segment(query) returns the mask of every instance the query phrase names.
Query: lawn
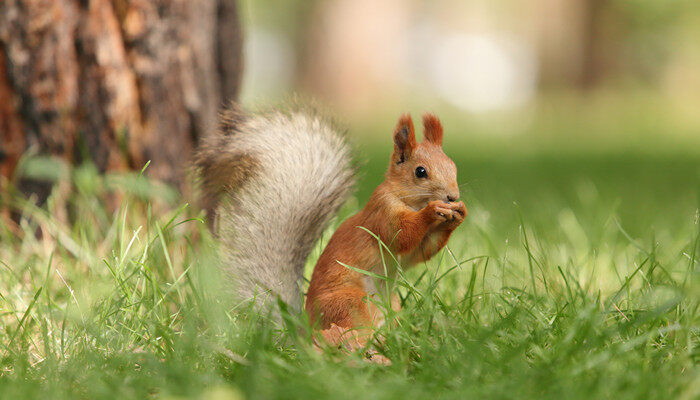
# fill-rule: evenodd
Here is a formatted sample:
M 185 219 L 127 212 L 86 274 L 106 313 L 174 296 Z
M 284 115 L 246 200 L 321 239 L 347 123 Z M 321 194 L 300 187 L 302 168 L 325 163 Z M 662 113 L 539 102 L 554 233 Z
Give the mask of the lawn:
M 40 208 L 8 192 L 4 198 L 24 215 L 18 226 L 0 225 L 0 399 L 43 398 L 60 399 L 143 398 L 262 399 L 316 398 L 633 399 L 695 399 L 700 396 L 699 347 L 700 251 L 700 151 L 690 146 L 640 148 L 616 145 L 593 148 L 573 144 L 557 146 L 542 138 L 500 145 L 478 143 L 470 139 L 445 138 L 447 151 L 457 164 L 469 216 L 442 253 L 393 282 L 403 299 L 403 308 L 382 331 L 385 341 L 380 351 L 393 361 L 390 367 L 362 362 L 361 355 L 314 351 L 304 330 L 304 316 L 288 315 L 283 325 L 227 299 L 216 270 L 216 243 L 207 232 L 200 210 L 170 189 L 136 174 L 97 175 L 92 167 L 60 168 L 41 160 L 27 162 L 27 169 L 60 181 L 48 203 Z M 311 267 L 335 225 L 358 208 L 381 179 L 391 141 L 366 142 L 358 164 L 360 182 L 357 193 L 333 223 L 308 262 Z

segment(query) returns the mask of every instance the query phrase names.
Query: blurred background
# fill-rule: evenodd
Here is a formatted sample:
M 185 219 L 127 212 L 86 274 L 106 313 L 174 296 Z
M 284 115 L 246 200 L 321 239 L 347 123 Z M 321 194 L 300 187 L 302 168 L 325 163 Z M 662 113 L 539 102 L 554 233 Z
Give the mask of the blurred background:
M 291 92 L 301 92 L 320 99 L 349 120 L 372 119 L 382 113 L 431 109 L 456 118 L 455 125 L 480 124 L 464 134 L 513 136 L 530 133 L 543 117 L 557 116 L 591 124 L 585 137 L 631 134 L 625 128 L 618 132 L 602 132 L 593 124 L 620 116 L 643 120 L 645 128 L 625 140 L 652 133 L 673 140 L 672 136 L 696 136 L 700 115 L 696 112 L 700 99 L 700 3 L 690 0 L 644 0 L 432 1 L 403 0 L 265 1 L 243 1 L 242 8 L 245 31 L 245 70 L 242 100 L 255 103 L 276 99 Z M 583 129 L 569 129 L 556 136 L 569 136 Z
M 391 131 L 399 114 L 410 111 L 416 120 L 425 110 L 439 114 L 446 131 L 445 150 L 458 164 L 463 196 L 471 206 L 473 223 L 513 236 L 519 211 L 546 235 L 568 233 L 595 238 L 615 218 L 640 236 L 660 226 L 669 231 L 691 226 L 698 204 L 700 166 L 700 2 L 689 0 L 432 0 L 305 0 L 231 0 L 173 1 L 105 0 L 51 2 L 7 0 L 0 4 L 0 178 L 6 193 L 12 186 L 42 202 L 52 190 L 42 182 L 59 180 L 61 170 L 46 159 L 70 165 L 91 164 L 98 172 L 139 170 L 150 161 L 145 173 L 185 189 L 187 160 L 200 137 L 215 131 L 217 109 L 233 98 L 252 108 L 281 104 L 295 93 L 314 99 L 342 122 L 357 150 L 360 176 L 357 200 L 360 205 L 380 181 L 391 149 Z
M 514 233 L 519 209 L 548 235 L 601 238 L 603 228 L 617 218 L 636 234 L 644 235 L 659 227 L 672 230 L 691 225 L 698 202 L 700 138 L 700 2 L 679 0 L 569 0 L 429 1 L 407 0 L 259 1 L 244 1 L 241 8 L 245 27 L 245 69 L 241 96 L 244 104 L 262 104 L 299 92 L 319 100 L 348 124 L 349 136 L 361 150 L 362 176 L 358 199 L 364 201 L 381 178 L 391 146 L 390 132 L 400 112 L 412 112 L 415 120 L 425 110 L 439 114 L 446 129 L 445 151 L 457 161 L 463 195 L 472 206 L 472 221 L 497 230 Z

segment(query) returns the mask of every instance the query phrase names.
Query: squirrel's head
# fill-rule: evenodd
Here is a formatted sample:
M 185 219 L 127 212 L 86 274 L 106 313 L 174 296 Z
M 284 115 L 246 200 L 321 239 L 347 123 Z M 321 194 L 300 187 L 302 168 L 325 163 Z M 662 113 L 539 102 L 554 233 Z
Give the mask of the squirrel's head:
M 413 122 L 409 114 L 403 114 L 399 120 L 394 135 L 394 151 L 391 157 L 391 162 L 387 172 L 387 180 L 391 181 L 394 195 L 409 206 L 415 209 L 420 209 L 432 200 L 441 200 L 447 202 L 457 201 L 459 197 L 459 187 L 457 183 L 457 172 L 455 164 L 442 150 L 443 128 L 438 118 L 431 114 L 423 115 L 424 139 L 421 143 L 416 142 Z

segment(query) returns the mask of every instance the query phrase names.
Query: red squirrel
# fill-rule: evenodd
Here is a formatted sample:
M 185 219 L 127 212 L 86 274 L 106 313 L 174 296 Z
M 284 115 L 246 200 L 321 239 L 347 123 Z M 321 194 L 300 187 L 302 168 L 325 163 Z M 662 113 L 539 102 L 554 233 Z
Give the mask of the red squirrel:
M 262 305 L 271 297 L 278 297 L 295 309 L 300 309 L 302 298 L 300 290 L 306 259 L 327 224 L 350 194 L 354 181 L 349 148 L 328 122 L 312 111 L 296 109 L 256 114 L 244 114 L 235 104 L 222 112 L 220 132 L 206 139 L 198 151 L 195 160 L 201 179 L 206 207 L 213 222 L 212 226 L 221 243 L 222 263 L 241 298 L 253 298 Z M 343 265 L 383 274 L 378 242 L 368 231 L 376 235 L 399 257 L 404 268 L 430 258 L 445 246 L 451 234 L 463 221 L 467 213 L 464 203 L 459 200 L 456 165 L 442 150 L 443 128 L 438 118 L 430 113 L 423 116 L 424 141 L 417 143 L 413 123 L 409 115 L 402 115 L 393 133 L 394 149 L 384 180 L 376 189 L 363 209 L 342 223 L 330 239 L 314 269 L 306 297 L 305 308 L 311 320 L 330 342 L 342 341 L 343 332 L 358 328 L 367 333 L 383 321 L 370 298 L 378 292 L 372 279 Z M 353 337 L 358 345 L 364 345 L 368 334 Z
M 379 317 L 374 315 L 377 310 L 365 299 L 376 292 L 373 281 L 367 276 L 343 266 L 340 262 L 361 269 L 381 273 L 382 264 L 377 240 L 360 226 L 377 235 L 401 259 L 403 268 L 428 259 L 444 247 L 454 229 L 462 223 L 467 213 L 464 202 L 458 202 L 459 190 L 456 178 L 456 165 L 442 151 L 443 130 L 439 120 L 430 113 L 423 117 L 425 140 L 417 144 L 411 118 L 407 114 L 401 117 L 394 133 L 394 149 L 384 181 L 375 190 L 363 209 L 342 223 L 331 238 L 315 266 L 306 299 L 306 309 L 313 322 L 318 321 L 322 329 L 329 329 L 333 323 L 343 328 L 370 327 Z

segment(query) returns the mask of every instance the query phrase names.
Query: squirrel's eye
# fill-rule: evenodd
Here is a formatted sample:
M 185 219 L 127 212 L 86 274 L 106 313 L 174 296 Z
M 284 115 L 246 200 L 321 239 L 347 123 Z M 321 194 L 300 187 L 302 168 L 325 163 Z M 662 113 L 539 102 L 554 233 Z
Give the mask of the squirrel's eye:
M 419 178 L 427 178 L 427 172 L 425 168 L 421 166 L 420 166 L 416 168 L 415 172 L 415 176 Z

